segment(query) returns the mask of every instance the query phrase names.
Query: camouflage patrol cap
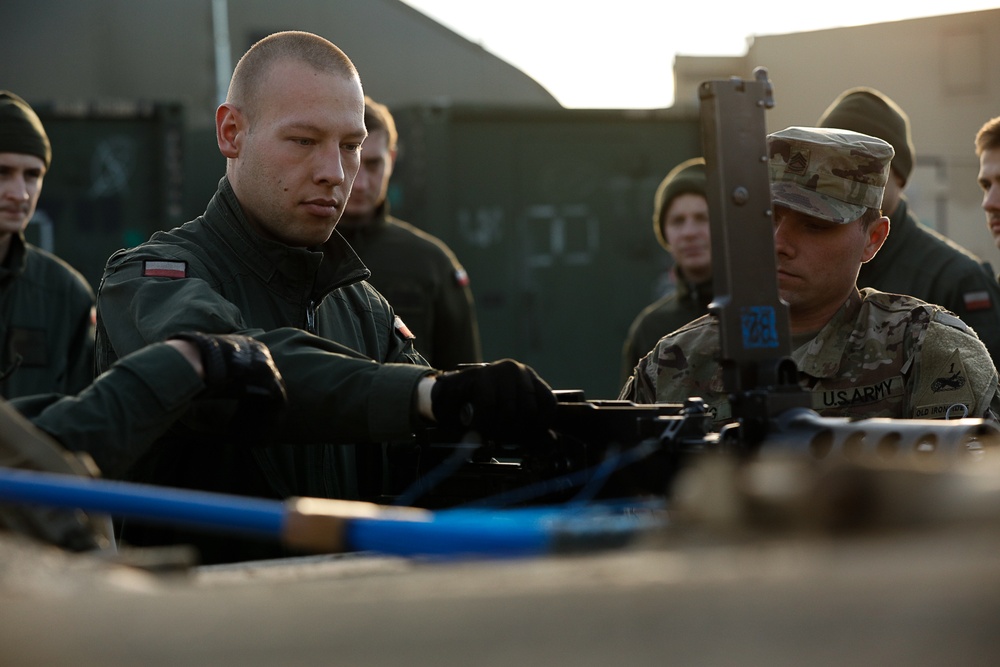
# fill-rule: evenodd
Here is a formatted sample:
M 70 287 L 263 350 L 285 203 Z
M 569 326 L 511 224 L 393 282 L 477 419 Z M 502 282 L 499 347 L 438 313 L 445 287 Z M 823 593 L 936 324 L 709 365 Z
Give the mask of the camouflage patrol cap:
M 894 151 L 891 145 L 881 139 L 846 130 L 823 128 L 790 127 L 767 136 L 772 201 L 776 205 L 782 205 L 805 214 L 842 224 L 857 220 L 869 208 L 880 209 Z

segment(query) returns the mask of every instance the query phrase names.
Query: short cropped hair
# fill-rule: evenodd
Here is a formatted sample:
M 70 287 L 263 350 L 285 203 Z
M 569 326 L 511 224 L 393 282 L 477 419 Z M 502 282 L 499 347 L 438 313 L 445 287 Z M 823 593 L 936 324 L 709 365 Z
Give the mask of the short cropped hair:
M 296 60 L 307 64 L 317 71 L 339 73 L 349 78 L 360 78 L 354 64 L 342 50 L 324 38 L 304 31 L 285 31 L 271 34 L 252 45 L 237 63 L 230 82 L 226 102 L 235 106 L 247 114 L 252 114 L 257 107 L 260 84 L 273 64 L 282 60 Z
M 866 232 L 875 221 L 882 217 L 882 213 L 880 209 L 876 208 L 868 207 L 860 218 L 861 227 Z
M 976 155 L 981 156 L 984 151 L 1000 147 L 1000 115 L 991 119 L 984 124 L 977 133 L 975 140 Z
M 388 139 L 387 143 L 389 150 L 396 150 L 398 141 L 398 135 L 394 119 L 386 105 L 377 102 L 367 95 L 365 97 L 365 108 L 364 119 L 367 130 L 369 134 L 377 130 L 384 130 L 387 134 Z

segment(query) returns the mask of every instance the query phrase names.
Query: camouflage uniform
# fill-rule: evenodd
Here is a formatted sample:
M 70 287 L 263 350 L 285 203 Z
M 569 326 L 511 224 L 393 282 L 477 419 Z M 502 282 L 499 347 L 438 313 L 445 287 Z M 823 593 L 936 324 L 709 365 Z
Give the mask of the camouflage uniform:
M 855 294 L 815 336 L 793 348 L 792 357 L 800 371 L 800 385 L 811 393 L 812 408 L 824 416 L 863 418 L 877 417 L 896 418 L 992 417 L 1000 413 L 997 373 L 982 342 L 962 321 L 944 309 L 908 296 L 888 294 L 867 288 Z M 619 397 L 641 403 L 680 402 L 691 396 L 700 396 L 710 405 L 719 424 L 731 418 L 730 406 L 723 385 L 719 358 L 721 353 L 716 317 L 707 315 L 663 338 L 648 356 L 643 358 Z

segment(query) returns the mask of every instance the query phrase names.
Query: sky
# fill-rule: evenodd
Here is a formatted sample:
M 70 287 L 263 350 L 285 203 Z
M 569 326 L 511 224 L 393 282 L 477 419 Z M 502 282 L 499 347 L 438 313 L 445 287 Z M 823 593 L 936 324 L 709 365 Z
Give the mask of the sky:
M 1000 7 L 999 3 L 982 0 L 836 0 L 837 13 L 830 10 L 832 3 L 774 0 L 714 2 L 707 0 L 680 2 L 668 0 L 608 0 L 602 2 L 582 0 L 402 0 L 408 4 L 517 67 L 539 82 L 566 108 L 663 108 L 673 105 L 672 72 L 674 55 L 744 55 L 752 35 L 772 35 L 882 22 Z

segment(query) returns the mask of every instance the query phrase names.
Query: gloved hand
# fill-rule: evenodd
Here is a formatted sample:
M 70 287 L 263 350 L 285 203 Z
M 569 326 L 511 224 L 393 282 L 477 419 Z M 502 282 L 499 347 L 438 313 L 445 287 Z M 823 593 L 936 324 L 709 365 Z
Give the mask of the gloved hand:
M 170 338 L 187 341 L 196 346 L 201 356 L 207 393 L 206 397 L 239 400 L 239 406 L 231 424 L 244 433 L 254 433 L 260 429 L 267 429 L 277 422 L 287 406 L 287 394 L 283 380 L 266 345 L 252 338 L 235 334 L 220 335 L 195 332 L 183 332 Z
M 506 440 L 536 437 L 546 432 L 551 423 L 557 401 L 550 387 L 529 367 L 515 360 L 505 359 L 493 363 L 461 369 L 437 376 L 431 391 L 432 410 L 437 423 L 444 428 L 476 431 L 485 438 Z

